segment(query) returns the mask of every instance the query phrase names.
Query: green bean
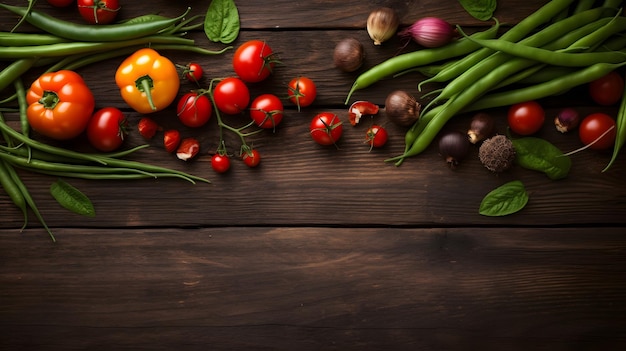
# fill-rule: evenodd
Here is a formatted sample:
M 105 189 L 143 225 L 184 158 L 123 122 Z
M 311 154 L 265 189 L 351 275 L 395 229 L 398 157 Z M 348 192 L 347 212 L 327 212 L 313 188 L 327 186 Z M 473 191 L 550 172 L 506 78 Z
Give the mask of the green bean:
M 60 57 L 75 54 L 88 53 L 101 51 L 116 50 L 126 47 L 138 45 L 150 44 L 154 43 L 159 44 L 172 44 L 193 46 L 195 42 L 191 39 L 186 39 L 174 36 L 150 36 L 141 38 L 112 42 L 75 42 L 45 45 L 32 47 L 5 47 L 0 53 L 0 59 L 20 59 L 32 57 Z
M 27 188 L 20 178 L 16 171 L 15 171 L 13 167 L 8 167 L 7 169 L 9 172 L 11 180 L 12 180 L 22 194 L 26 202 L 33 212 L 39 221 L 48 233 L 54 243 L 56 240 L 52 232 L 49 227 L 48 227 L 35 202 L 31 196 Z
M 90 165 L 101 164 L 83 159 L 79 159 L 52 154 L 29 146 L 24 144 L 21 144 L 15 147 L 0 145 L 0 151 L 3 152 L 8 153 L 25 158 L 31 158 L 51 162 L 74 164 Z M 90 154 L 96 157 L 102 157 L 119 158 L 124 157 L 134 152 L 150 146 L 147 144 L 143 144 L 130 149 L 120 151 L 112 153 L 100 154 Z
M 573 12 L 574 14 L 582 12 L 590 9 L 594 6 L 595 0 L 579 0 L 575 6 Z
M 167 19 L 158 19 L 153 21 L 145 22 L 100 25 L 96 26 L 71 22 L 62 20 L 49 15 L 44 12 L 33 10 L 28 13 L 27 8 L 23 7 L 13 6 L 0 3 L 0 8 L 7 10 L 24 17 L 32 25 L 48 33 L 64 38 L 80 41 L 94 42 L 119 41 L 123 41 L 152 35 L 165 28 L 169 27 L 185 17 L 189 13 L 190 7 L 179 17 Z
M 27 208 L 26 201 L 22 193 L 11 177 L 11 173 L 8 169 L 11 165 L 4 161 L 0 160 L 0 183 L 9 197 L 18 208 L 22 211 L 24 219 L 24 223 L 22 227 L 22 231 L 26 227 L 28 220 L 28 213 Z
M 560 0 L 556 1 L 551 1 L 534 12 L 515 25 L 501 36 L 501 39 L 515 42 L 521 40 L 542 24 L 549 22 L 555 16 L 563 10 L 569 7 L 573 0 Z M 484 48 L 477 50 L 458 62 L 459 63 L 444 70 L 437 75 L 423 82 L 423 84 L 430 82 L 447 82 L 459 76 L 475 65 L 491 55 L 494 51 Z
M 18 77 L 14 82 L 19 108 L 20 121 L 21 125 L 21 131 L 25 136 L 29 135 L 30 126 L 27 117 L 27 112 L 28 104 L 26 100 L 26 91 L 22 79 Z
M 47 34 L 25 33 L 16 33 L 0 32 L 0 46 L 6 47 L 17 46 L 26 46 L 47 45 L 52 44 L 65 43 L 70 40 L 62 38 L 53 35 Z
M 33 66 L 38 58 L 30 57 L 28 58 L 23 58 L 15 61 L 10 64 L 1 71 L 0 72 L 0 91 L 1 91 L 23 74 L 29 70 Z
M 602 172 L 607 171 L 613 164 L 617 158 L 619 152 L 623 146 L 626 141 L 626 91 L 622 94 L 622 98 L 618 112 L 616 120 L 616 137 L 613 150 L 612 156 L 609 162 Z
M 411 68 L 427 65 L 440 61 L 464 55 L 477 49 L 479 46 L 469 40 L 461 39 L 442 47 L 430 49 L 425 49 L 396 56 L 385 61 L 371 68 L 357 77 L 346 99 L 345 103 L 347 104 L 352 94 L 357 90 L 365 88 L 384 78 Z M 484 38 L 495 37 L 499 28 L 499 24 L 498 23 L 485 31 L 474 33 L 472 37 Z
M 112 174 L 85 173 L 73 172 L 49 171 L 41 170 L 37 172 L 39 173 L 54 176 L 72 178 L 91 180 L 133 180 L 153 178 L 153 179 L 164 178 L 178 178 L 193 182 L 191 179 L 181 175 L 172 173 L 154 173 L 149 175 L 147 174 L 134 173 Z

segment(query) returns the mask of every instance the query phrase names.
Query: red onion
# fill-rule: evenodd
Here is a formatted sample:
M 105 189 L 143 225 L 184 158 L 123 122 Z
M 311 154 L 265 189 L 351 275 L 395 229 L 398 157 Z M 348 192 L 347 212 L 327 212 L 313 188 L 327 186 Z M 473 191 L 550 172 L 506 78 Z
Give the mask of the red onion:
M 419 44 L 425 47 L 432 48 L 439 47 L 447 44 L 455 37 L 456 32 L 453 26 L 444 20 L 436 17 L 426 17 L 417 21 L 413 24 L 399 33 L 400 36 L 406 37 L 410 37 Z
M 563 108 L 555 118 L 554 122 L 557 130 L 562 133 L 565 133 L 577 127 L 580 121 L 580 115 L 575 109 L 571 108 Z

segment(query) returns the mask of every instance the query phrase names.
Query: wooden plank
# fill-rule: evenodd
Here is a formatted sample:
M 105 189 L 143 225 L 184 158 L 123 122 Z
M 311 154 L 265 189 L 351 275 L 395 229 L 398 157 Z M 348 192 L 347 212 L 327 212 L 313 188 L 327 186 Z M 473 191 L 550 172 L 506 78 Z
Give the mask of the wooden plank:
M 449 349 L 522 350 L 620 349 L 626 346 L 626 261 L 623 228 L 536 228 L 532 230 L 489 228 L 407 229 L 377 228 L 233 228 L 186 229 L 139 229 L 67 230 L 63 241 L 53 245 L 39 238 L 38 232 L 5 233 L 0 248 L 0 338 L 5 348 L 70 349 L 100 348 L 165 350 L 174 348 L 224 350 L 228 349 L 317 350 L 321 349 L 360 350 L 366 349 L 437 350 Z

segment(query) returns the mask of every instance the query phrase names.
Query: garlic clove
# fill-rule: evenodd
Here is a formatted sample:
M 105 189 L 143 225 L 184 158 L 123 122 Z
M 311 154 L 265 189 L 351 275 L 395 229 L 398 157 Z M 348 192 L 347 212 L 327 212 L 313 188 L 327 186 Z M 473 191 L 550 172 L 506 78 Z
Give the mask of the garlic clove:
M 396 11 L 388 7 L 382 7 L 371 12 L 367 20 L 367 31 L 370 37 L 374 41 L 374 45 L 380 45 L 387 40 L 394 36 L 398 28 L 400 21 Z

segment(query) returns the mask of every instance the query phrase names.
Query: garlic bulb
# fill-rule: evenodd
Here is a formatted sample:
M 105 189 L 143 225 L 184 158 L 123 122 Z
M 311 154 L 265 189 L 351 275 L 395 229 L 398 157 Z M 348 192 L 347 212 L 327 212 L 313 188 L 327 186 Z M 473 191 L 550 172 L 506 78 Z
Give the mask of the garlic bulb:
M 374 45 L 378 45 L 394 36 L 398 28 L 400 22 L 397 14 L 393 9 L 386 7 L 382 7 L 371 12 L 367 20 L 367 30 L 370 37 L 374 42 Z

